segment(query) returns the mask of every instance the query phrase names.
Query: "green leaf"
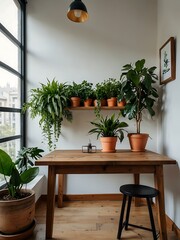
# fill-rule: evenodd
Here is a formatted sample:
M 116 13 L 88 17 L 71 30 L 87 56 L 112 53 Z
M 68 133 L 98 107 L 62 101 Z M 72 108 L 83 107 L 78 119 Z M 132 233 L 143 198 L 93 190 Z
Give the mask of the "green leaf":
M 130 70 L 127 74 L 127 78 L 130 79 L 135 86 L 138 86 L 140 82 L 140 76 L 138 75 L 137 74 L 135 70 Z
M 145 59 L 141 59 L 143 60 L 138 60 L 135 64 L 136 69 L 139 73 L 140 70 L 141 72 L 143 68 L 145 63 Z
M 0 173 L 6 176 L 10 176 L 15 165 L 12 160 L 10 156 L 4 151 L 1 148 L 0 151 Z
M 16 187 L 20 186 L 21 182 L 20 174 L 19 174 L 18 170 L 14 167 L 12 171 L 11 178 L 10 176 L 9 184 Z
M 23 172 L 20 176 L 22 184 L 26 184 L 30 182 L 37 176 L 39 172 L 39 168 L 38 167 L 34 167 L 32 168 L 31 168 Z

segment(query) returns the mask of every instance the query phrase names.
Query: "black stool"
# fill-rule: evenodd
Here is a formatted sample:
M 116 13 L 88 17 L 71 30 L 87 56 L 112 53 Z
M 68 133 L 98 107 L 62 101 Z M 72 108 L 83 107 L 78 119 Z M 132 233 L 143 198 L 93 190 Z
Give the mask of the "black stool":
M 156 240 L 158 239 L 158 235 L 156 234 L 156 230 L 154 222 L 153 214 L 152 210 L 151 203 L 152 198 L 158 196 L 159 191 L 154 188 L 148 186 L 132 184 L 125 184 L 127 185 L 122 185 L 120 188 L 120 192 L 123 193 L 123 199 L 120 217 L 119 222 L 119 226 L 118 230 L 117 239 L 120 239 L 123 228 L 124 228 L 124 226 L 126 231 L 128 229 L 128 225 L 150 231 L 152 231 L 153 235 L 153 239 Z M 151 225 L 151 229 L 145 227 L 132 224 L 129 223 L 129 219 L 130 209 L 131 205 L 132 197 L 142 198 L 146 198 L 148 207 Z M 124 215 L 124 211 L 125 211 L 127 196 L 128 198 L 128 203 L 127 208 L 125 221 L 123 223 Z

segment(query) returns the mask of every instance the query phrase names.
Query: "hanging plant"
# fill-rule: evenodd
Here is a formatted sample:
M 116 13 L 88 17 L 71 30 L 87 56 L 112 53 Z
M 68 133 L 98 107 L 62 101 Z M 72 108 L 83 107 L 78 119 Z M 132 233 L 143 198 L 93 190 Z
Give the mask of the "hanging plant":
M 64 119 L 65 119 L 71 122 L 72 120 L 72 113 L 67 109 L 68 105 L 67 87 L 66 83 L 58 83 L 54 78 L 51 83 L 47 78 L 47 85 L 41 83 L 41 88 L 32 89 L 29 102 L 25 103 L 23 107 L 23 111 L 30 110 L 30 115 L 33 120 L 36 116 L 40 116 L 39 124 L 42 130 L 43 137 L 47 140 L 50 151 L 53 146 L 55 150 L 56 144 L 60 136 L 61 132 L 62 123 Z

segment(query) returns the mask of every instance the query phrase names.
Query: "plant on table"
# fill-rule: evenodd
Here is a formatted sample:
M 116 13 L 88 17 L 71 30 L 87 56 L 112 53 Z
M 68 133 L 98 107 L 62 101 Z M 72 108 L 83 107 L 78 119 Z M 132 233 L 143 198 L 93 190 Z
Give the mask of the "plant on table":
M 139 134 L 141 133 L 141 124 L 143 116 L 143 112 L 145 109 L 149 113 L 151 117 L 155 115 L 155 111 L 153 110 L 154 102 L 155 104 L 157 97 L 158 99 L 158 94 L 157 90 L 154 86 L 158 78 L 156 74 L 155 73 L 156 67 L 154 66 L 149 68 L 145 66 L 145 59 L 143 59 L 135 62 L 135 64 L 127 64 L 123 66 L 122 72 L 120 80 L 122 84 L 122 90 L 124 93 L 126 97 L 126 104 L 123 110 L 122 111 L 122 115 L 128 117 L 128 119 L 135 119 L 136 123 L 136 133 Z
M 117 117 L 115 114 L 110 115 L 112 116 L 107 116 L 103 117 L 103 116 L 99 114 L 97 119 L 94 121 L 89 122 L 94 126 L 88 133 L 91 134 L 97 134 L 97 139 L 100 137 L 102 141 L 104 137 L 104 139 L 107 140 L 107 138 L 112 138 L 112 140 L 114 144 L 112 148 L 110 146 L 109 150 L 104 150 L 104 149 L 101 151 L 108 152 L 114 152 L 117 139 L 117 138 L 122 142 L 124 138 L 124 131 L 128 132 L 123 128 L 128 127 L 128 124 L 125 122 L 120 122 L 119 117 L 120 119 L 121 114 L 119 113 Z

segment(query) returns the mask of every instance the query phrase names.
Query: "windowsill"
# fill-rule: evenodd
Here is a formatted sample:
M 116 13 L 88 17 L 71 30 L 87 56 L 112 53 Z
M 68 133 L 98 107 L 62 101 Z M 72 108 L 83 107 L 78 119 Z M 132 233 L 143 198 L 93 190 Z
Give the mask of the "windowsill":
M 40 197 L 42 195 L 42 191 L 44 184 L 45 179 L 45 175 L 39 175 L 37 176 L 36 177 L 36 178 L 32 180 L 29 184 L 27 184 L 26 188 L 29 189 L 34 190 L 35 192 L 35 202 L 37 202 L 37 201 Z

